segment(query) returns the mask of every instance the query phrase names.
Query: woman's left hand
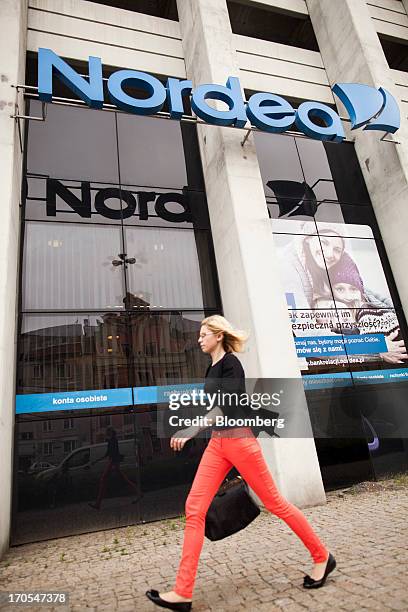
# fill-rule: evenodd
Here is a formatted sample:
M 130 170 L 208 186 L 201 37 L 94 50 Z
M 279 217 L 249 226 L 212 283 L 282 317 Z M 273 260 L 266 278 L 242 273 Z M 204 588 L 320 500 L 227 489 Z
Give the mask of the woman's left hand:
M 170 442 L 170 446 L 173 450 L 178 451 L 182 450 L 187 441 L 191 439 L 194 435 L 190 428 L 186 428 L 178 431 L 171 437 Z

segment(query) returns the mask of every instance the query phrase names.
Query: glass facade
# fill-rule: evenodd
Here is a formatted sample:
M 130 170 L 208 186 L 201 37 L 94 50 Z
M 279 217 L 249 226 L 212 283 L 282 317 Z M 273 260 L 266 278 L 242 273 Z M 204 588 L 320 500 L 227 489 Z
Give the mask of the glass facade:
M 309 410 L 324 482 L 326 486 L 339 486 L 377 477 L 387 472 L 407 469 L 408 463 L 408 441 L 397 434 L 408 388 L 406 378 L 408 362 L 400 355 L 406 351 L 408 337 L 406 323 L 369 197 L 352 143 L 335 144 L 302 138 L 256 132 L 255 141 L 276 250 L 301 372 L 304 378 Z
M 157 437 L 157 424 L 164 406 L 142 398 L 139 390 L 201 379 L 208 362 L 196 343 L 202 318 L 222 311 L 196 129 L 192 124 L 64 105 L 48 104 L 45 122 L 29 122 L 25 145 L 19 335 L 18 341 L 15 482 L 12 540 L 14 544 L 180 515 L 206 440 L 191 439 L 180 453 L 172 452 L 168 440 Z M 407 395 L 406 382 L 375 384 L 376 373 L 403 371 L 407 364 L 397 356 L 407 337 L 405 320 L 372 208 L 352 144 L 324 143 L 302 138 L 256 132 L 255 140 L 270 221 L 306 394 L 321 470 L 326 488 L 341 486 L 407 467 L 407 441 L 391 431 Z M 30 100 L 27 114 L 40 115 L 39 101 Z M 355 385 L 357 377 L 373 377 L 369 384 Z M 369 349 L 357 341 L 370 337 L 373 342 Z
M 138 403 L 134 389 L 162 384 L 176 384 L 202 376 L 208 361 L 196 343 L 201 319 L 221 309 L 195 126 L 153 118 L 133 118 L 125 114 L 48 104 L 46 122 L 28 125 L 24 185 L 23 238 L 18 355 L 16 435 L 16 472 L 13 543 L 19 543 L 182 514 L 185 499 L 206 440 L 191 440 L 179 454 L 171 450 L 167 439 L 157 439 L 157 414 L 163 407 L 155 403 Z M 108 439 L 117 439 L 119 461 L 112 465 Z M 112 395 L 111 407 L 98 407 L 95 403 L 108 392 Z M 39 113 L 39 102 L 31 100 L 28 113 Z M 58 406 L 46 407 L 49 393 Z M 71 410 L 72 397 L 80 401 Z

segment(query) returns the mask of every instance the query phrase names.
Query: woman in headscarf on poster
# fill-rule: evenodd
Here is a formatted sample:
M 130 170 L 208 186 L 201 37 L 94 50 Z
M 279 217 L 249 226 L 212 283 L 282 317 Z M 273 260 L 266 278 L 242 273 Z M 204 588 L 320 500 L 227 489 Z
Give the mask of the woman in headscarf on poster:
M 381 360 L 391 364 L 400 364 L 405 362 L 408 358 L 405 344 L 400 331 L 400 325 L 394 309 L 389 307 L 379 305 L 378 300 L 374 302 L 370 299 L 370 293 L 366 291 L 357 266 L 353 259 L 345 251 L 338 265 L 328 271 L 332 293 L 314 297 L 313 307 L 319 310 L 332 308 L 336 310 L 339 322 L 338 326 L 333 328 L 334 333 L 351 334 L 383 334 L 388 351 L 364 356 L 364 362 Z
M 315 295 L 324 296 L 331 293 L 327 275 L 330 272 L 343 267 L 344 259 L 351 258 L 346 252 L 345 239 L 333 228 L 324 228 L 324 234 L 318 234 L 315 223 L 307 220 L 302 227 L 302 234 L 299 235 L 283 249 L 280 254 L 281 265 L 283 272 L 283 281 L 289 307 L 299 310 L 313 308 L 313 302 Z M 393 305 L 389 297 L 381 296 L 365 288 L 365 297 L 373 305 L 392 309 Z

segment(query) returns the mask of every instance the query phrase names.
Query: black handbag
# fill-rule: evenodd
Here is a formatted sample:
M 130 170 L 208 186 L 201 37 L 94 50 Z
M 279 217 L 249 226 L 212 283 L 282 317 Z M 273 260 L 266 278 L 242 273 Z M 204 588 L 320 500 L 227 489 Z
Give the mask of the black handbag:
M 214 541 L 222 539 L 231 535 L 243 529 L 253 521 L 260 513 L 260 509 L 250 496 L 247 483 L 243 480 L 241 476 L 238 476 L 222 484 L 214 498 L 207 512 L 205 526 L 205 535 L 209 540 Z

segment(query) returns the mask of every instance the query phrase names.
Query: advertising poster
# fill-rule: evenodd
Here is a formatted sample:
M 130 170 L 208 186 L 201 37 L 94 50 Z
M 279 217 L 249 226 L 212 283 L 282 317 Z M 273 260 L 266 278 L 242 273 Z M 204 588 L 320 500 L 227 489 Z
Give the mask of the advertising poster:
M 392 299 L 372 232 L 369 226 L 280 219 L 273 219 L 272 224 L 292 329 L 302 374 L 334 374 L 357 378 L 361 377 L 374 378 L 377 371 L 386 370 L 386 379 L 405 379 L 408 375 L 408 357 L 405 342 L 402 336 L 397 312 Z

